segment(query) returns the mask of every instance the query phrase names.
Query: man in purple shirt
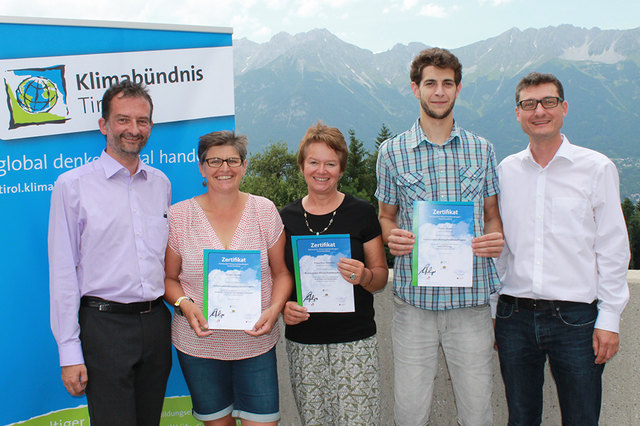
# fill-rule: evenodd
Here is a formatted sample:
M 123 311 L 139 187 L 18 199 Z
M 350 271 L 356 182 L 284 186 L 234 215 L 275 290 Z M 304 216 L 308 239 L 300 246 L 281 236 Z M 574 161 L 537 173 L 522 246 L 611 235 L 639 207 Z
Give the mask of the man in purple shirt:
M 170 313 L 162 301 L 164 290 L 164 254 L 168 237 L 168 210 L 171 199 L 170 183 L 164 174 L 140 161 L 139 153 L 148 140 L 152 126 L 152 100 L 143 87 L 127 79 L 110 87 L 103 96 L 99 129 L 106 137 L 106 148 L 98 159 L 61 175 L 56 182 L 52 193 L 49 227 L 49 244 L 51 327 L 58 344 L 63 383 L 70 394 L 76 396 L 86 394 L 92 426 L 107 425 L 158 425 L 171 364 Z

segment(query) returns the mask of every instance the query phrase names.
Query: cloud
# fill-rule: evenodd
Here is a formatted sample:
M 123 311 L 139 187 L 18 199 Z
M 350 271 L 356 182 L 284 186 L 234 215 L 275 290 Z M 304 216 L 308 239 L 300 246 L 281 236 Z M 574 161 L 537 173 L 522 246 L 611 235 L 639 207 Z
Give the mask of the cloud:
M 400 10 L 405 11 L 409 10 L 413 8 L 418 4 L 418 0 L 404 0 L 402 3 L 401 7 L 400 5 Z
M 448 17 L 448 13 L 444 7 L 431 3 L 422 6 L 419 12 L 419 14 L 424 16 L 442 19 Z
M 309 18 L 313 16 L 318 14 L 321 9 L 319 2 L 315 1 L 310 1 L 308 0 L 301 3 L 297 11 L 297 16 L 301 18 Z
M 420 0 L 394 0 L 387 4 L 381 11 L 385 14 L 399 11 L 401 12 L 405 12 L 415 8 L 419 1 Z
M 488 3 L 493 6 L 499 6 L 510 3 L 513 1 L 511 0 L 478 0 L 478 3 L 482 6 Z
M 285 0 L 266 0 L 265 3 L 270 9 L 275 10 L 281 10 L 287 6 L 289 1 Z
M 272 28 L 266 25 L 264 21 L 259 20 L 246 14 L 236 15 L 231 19 L 230 24 L 234 29 L 234 36 L 240 38 L 245 37 L 253 41 L 260 42 L 267 41 L 273 36 L 274 32 Z
M 303 2 L 292 2 L 290 7 L 293 9 L 295 5 L 298 5 L 296 15 L 301 18 L 312 18 L 320 15 L 325 16 L 327 8 L 330 8 L 339 11 L 343 9 L 347 9 L 354 0 L 306 0 Z
M 274 32 L 271 28 L 264 26 L 257 28 L 247 35 L 247 39 L 248 38 L 252 40 L 267 40 L 271 37 L 273 36 Z

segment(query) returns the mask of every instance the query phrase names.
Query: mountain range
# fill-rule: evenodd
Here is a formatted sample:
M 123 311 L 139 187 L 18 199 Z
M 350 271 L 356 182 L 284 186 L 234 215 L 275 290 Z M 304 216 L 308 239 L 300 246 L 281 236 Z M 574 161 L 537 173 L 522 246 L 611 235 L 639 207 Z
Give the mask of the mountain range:
M 515 118 L 514 90 L 517 82 L 530 71 L 554 73 L 562 82 L 570 108 L 562 130 L 572 142 L 602 152 L 613 159 L 621 173 L 621 196 L 640 200 L 640 111 L 640 28 L 628 30 L 607 30 L 561 26 L 521 30 L 514 28 L 492 38 L 451 50 L 463 64 L 462 90 L 454 111 L 456 122 L 488 139 L 494 144 L 498 160 L 527 146 L 527 140 Z M 249 137 L 251 152 L 257 152 L 270 143 L 283 140 L 293 151 L 307 128 L 319 119 L 345 133 L 351 128 L 368 150 L 373 150 L 375 139 L 383 123 L 395 134 L 408 129 L 418 117 L 418 103 L 410 90 L 409 69 L 412 60 L 418 52 L 431 46 L 420 42 L 396 45 L 388 51 L 375 53 L 344 42 L 327 30 L 317 29 L 294 35 L 279 33 L 266 43 L 258 44 L 244 38 L 234 40 L 234 64 L 237 131 Z

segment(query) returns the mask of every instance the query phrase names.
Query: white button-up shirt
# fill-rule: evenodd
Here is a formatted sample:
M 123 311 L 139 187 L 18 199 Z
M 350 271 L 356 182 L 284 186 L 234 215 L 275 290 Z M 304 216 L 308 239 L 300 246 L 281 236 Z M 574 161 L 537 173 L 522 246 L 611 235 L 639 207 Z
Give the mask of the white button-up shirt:
M 618 333 L 620 316 L 629 299 L 629 292 L 626 280 L 630 254 L 626 226 L 621 207 L 619 191 L 619 179 L 616 167 L 607 157 L 597 152 L 574 145 L 563 135 L 563 142 L 552 160 L 543 168 L 534 161 L 529 147 L 523 151 L 505 158 L 498 167 L 500 187 L 499 203 L 506 243 L 498 264 L 502 285 L 500 293 L 517 297 L 590 303 L 597 299 L 599 312 L 595 327 Z

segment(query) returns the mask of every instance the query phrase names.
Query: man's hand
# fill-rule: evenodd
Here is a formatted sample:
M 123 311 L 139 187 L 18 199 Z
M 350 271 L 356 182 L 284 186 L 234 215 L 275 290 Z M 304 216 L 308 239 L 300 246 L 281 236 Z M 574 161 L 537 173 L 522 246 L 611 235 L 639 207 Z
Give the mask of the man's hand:
M 78 364 L 76 365 L 62 366 L 62 370 L 61 375 L 63 383 L 68 392 L 73 396 L 80 396 L 84 394 L 88 380 L 87 370 L 85 364 Z
M 614 356 L 618 352 L 619 346 L 619 334 L 617 333 L 595 328 L 593 335 L 593 344 L 594 354 L 596 357 L 595 364 L 604 364 Z
M 391 254 L 395 256 L 399 256 L 406 255 L 411 253 L 414 247 L 415 241 L 415 236 L 412 232 L 398 228 L 392 229 L 388 238 L 388 245 Z
M 481 257 L 498 257 L 502 251 L 505 241 L 502 233 L 498 232 L 492 232 L 472 239 L 472 250 L 475 255 Z
M 498 348 L 497 339 L 495 337 L 495 331 L 496 319 L 494 318 L 492 318 L 492 322 L 494 333 L 494 343 L 493 347 L 497 352 Z

